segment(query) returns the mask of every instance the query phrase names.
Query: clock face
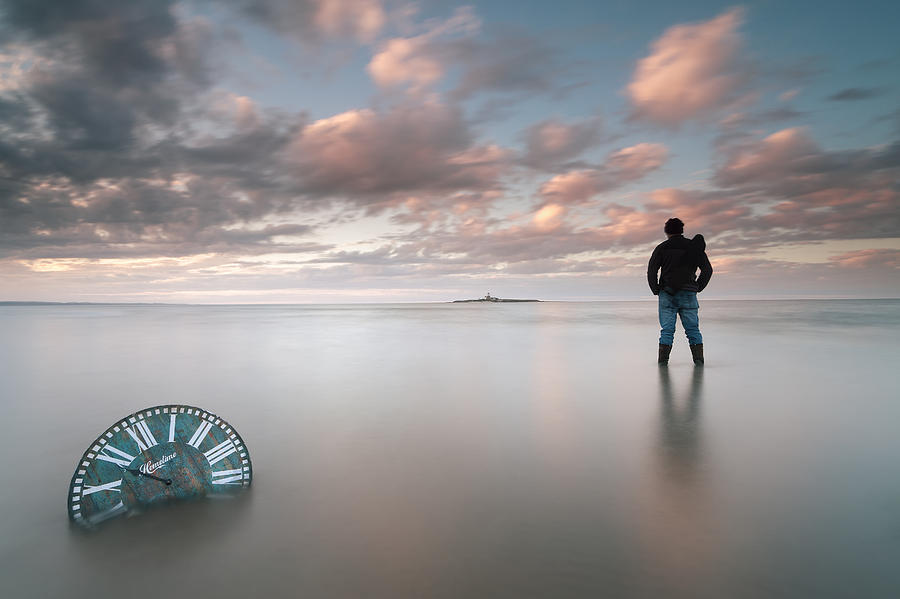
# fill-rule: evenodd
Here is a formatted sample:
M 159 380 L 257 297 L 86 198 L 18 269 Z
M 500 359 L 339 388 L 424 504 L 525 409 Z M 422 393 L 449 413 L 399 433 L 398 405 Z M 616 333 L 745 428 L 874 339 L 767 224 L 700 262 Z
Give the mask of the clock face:
M 231 425 L 213 413 L 192 406 L 166 405 L 141 410 L 113 424 L 92 443 L 79 462 L 69 488 L 68 507 L 70 521 L 89 529 L 104 521 L 159 502 L 238 492 L 251 484 L 252 468 L 249 453 L 241 438 Z

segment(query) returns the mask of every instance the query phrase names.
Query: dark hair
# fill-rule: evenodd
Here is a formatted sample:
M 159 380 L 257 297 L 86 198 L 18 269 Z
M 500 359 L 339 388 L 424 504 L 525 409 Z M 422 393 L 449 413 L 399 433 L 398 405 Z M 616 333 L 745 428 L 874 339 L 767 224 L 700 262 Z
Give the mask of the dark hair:
M 676 218 L 671 218 L 666 221 L 664 228 L 666 234 L 674 235 L 683 234 L 684 227 L 684 223 L 680 219 Z

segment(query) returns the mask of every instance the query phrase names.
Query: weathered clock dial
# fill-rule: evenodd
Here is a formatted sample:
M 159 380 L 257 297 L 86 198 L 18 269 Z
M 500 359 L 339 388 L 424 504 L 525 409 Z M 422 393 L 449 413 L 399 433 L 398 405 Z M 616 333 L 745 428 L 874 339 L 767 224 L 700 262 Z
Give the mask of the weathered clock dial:
M 251 484 L 252 468 L 249 453 L 242 439 L 230 424 L 213 413 L 192 406 L 166 405 L 140 410 L 113 424 L 92 443 L 79 461 L 69 487 L 68 508 L 70 520 L 79 526 L 91 528 L 106 520 L 155 503 L 213 495 L 235 493 Z

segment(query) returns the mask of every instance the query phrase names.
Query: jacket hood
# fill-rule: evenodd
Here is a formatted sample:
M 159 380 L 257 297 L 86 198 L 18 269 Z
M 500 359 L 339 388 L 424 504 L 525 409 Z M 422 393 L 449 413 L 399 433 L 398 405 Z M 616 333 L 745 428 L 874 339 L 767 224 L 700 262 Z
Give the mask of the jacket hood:
M 696 234 L 690 241 L 692 251 L 693 250 L 699 252 L 705 251 L 706 245 L 705 240 L 702 234 Z

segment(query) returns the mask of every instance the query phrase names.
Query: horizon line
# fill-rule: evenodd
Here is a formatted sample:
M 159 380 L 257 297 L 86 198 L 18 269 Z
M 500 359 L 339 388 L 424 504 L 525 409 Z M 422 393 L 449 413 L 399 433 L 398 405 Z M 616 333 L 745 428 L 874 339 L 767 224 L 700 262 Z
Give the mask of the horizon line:
M 455 300 L 357 301 L 313 302 L 157 302 L 135 301 L 58 301 L 36 300 L 0 300 L 0 306 L 133 306 L 281 306 L 346 305 L 382 305 L 403 304 L 416 305 L 461 303 Z M 782 296 L 757 297 L 756 296 L 704 298 L 704 302 L 733 301 L 881 301 L 900 300 L 900 296 Z M 656 297 L 639 298 L 558 299 L 540 300 L 520 303 L 587 303 L 610 302 L 654 302 Z

